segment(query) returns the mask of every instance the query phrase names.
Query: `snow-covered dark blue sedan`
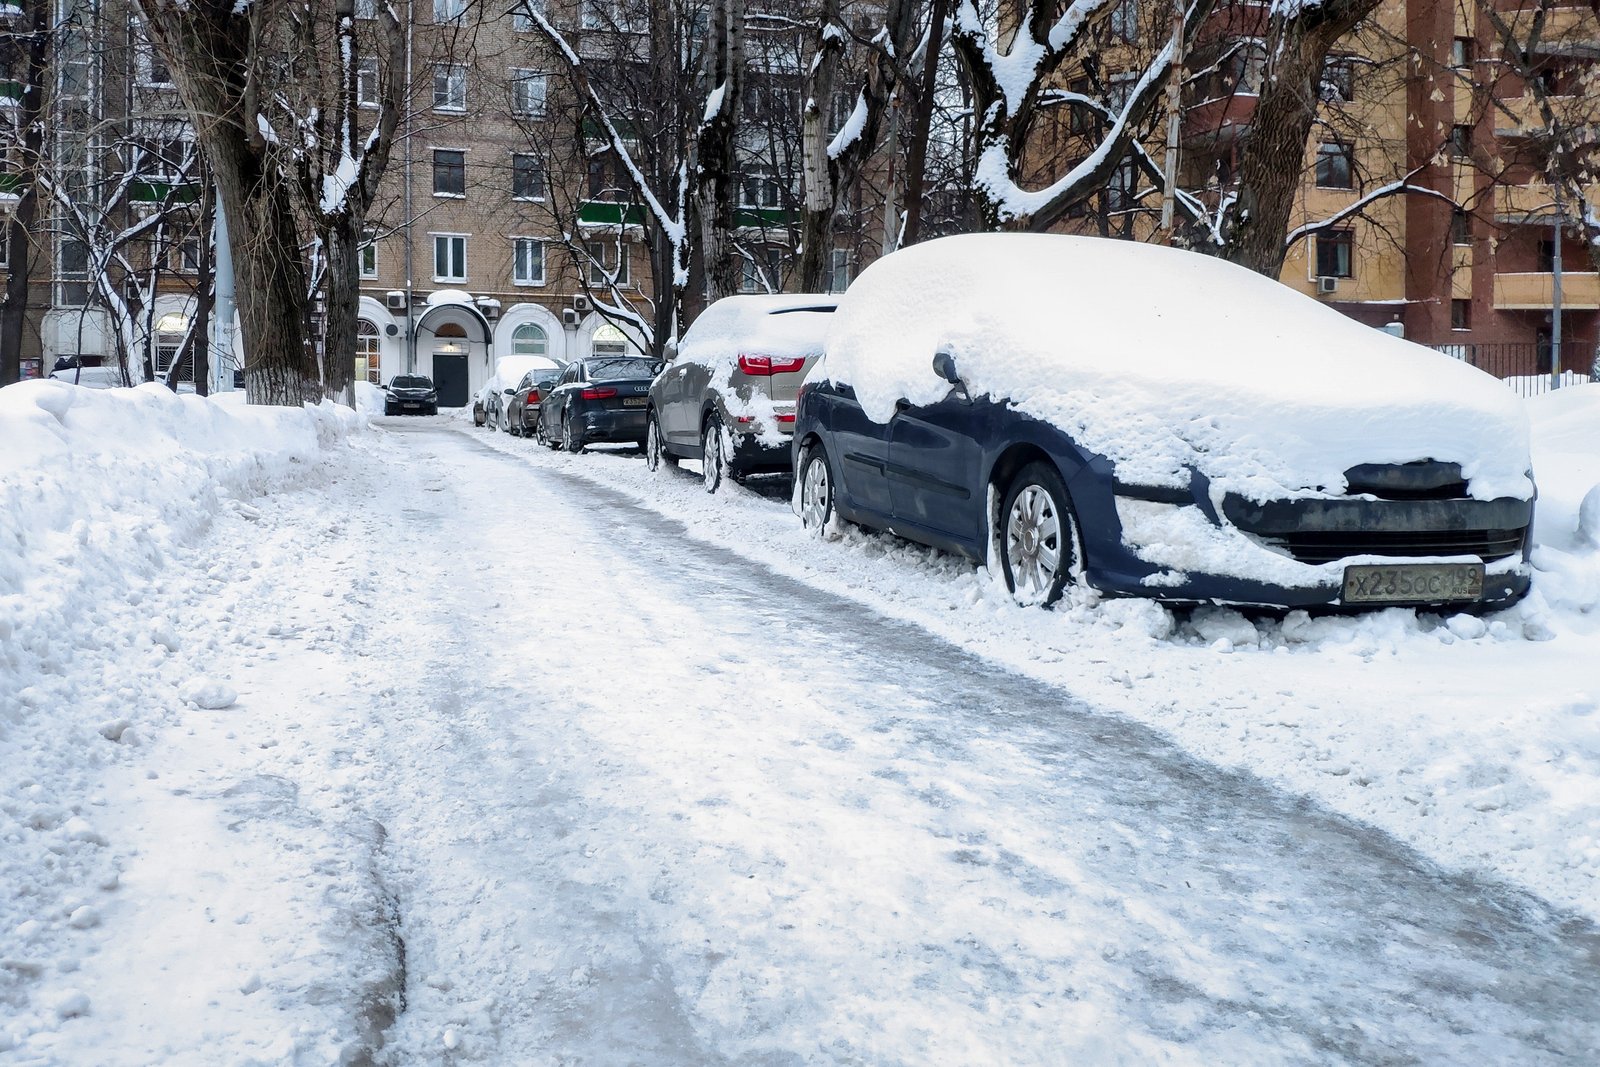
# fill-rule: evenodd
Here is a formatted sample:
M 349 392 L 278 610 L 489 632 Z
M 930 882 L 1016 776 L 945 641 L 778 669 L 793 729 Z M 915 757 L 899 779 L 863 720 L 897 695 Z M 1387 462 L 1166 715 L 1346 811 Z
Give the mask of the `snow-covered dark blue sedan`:
M 801 389 L 795 427 L 796 508 L 808 528 L 826 529 L 836 516 L 969 556 L 999 570 L 1018 600 L 1049 605 L 1073 582 L 1114 595 L 1291 607 L 1396 605 L 1474 607 L 1509 604 L 1526 593 L 1534 493 L 1526 418 L 1514 393 L 1469 365 L 1357 323 L 1270 279 L 1207 256 L 1128 242 L 1049 235 L 987 234 L 942 239 L 892 253 L 862 273 L 836 310 L 824 351 Z

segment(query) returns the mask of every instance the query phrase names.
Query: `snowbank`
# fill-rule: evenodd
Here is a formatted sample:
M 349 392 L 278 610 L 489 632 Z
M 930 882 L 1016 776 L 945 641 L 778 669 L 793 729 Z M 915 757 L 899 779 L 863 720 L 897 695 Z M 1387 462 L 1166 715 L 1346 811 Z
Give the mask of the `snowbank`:
M 1080 444 L 1114 461 L 1119 477 L 1134 484 L 1187 487 L 1187 467 L 1205 472 L 1215 489 L 1260 501 L 1344 490 L 1344 471 L 1357 464 L 1435 460 L 1461 462 L 1474 498 L 1527 497 L 1527 421 L 1516 396 L 1493 378 L 1455 359 L 1373 330 L 1249 270 L 1208 257 L 1153 245 L 1058 235 L 983 234 L 943 238 L 898 251 L 867 268 L 841 299 L 824 355 L 809 376 L 851 385 L 868 417 L 886 424 L 900 399 L 928 405 L 945 397 L 950 387 L 930 369 L 934 354 L 948 351 L 973 394 L 1009 398 L 1019 410 L 1068 430 Z
M 179 665 L 187 604 L 164 596 L 168 588 L 215 585 L 203 569 L 174 562 L 226 513 L 248 520 L 261 514 L 247 499 L 308 477 L 319 460 L 367 422 L 363 415 L 328 403 L 300 409 L 247 407 L 233 397 L 206 399 L 147 384 L 133 389 L 93 390 L 52 381 L 32 381 L 0 389 L 0 674 L 0 941 L 8 970 L 0 970 L 0 1053 L 27 1034 L 94 1011 L 88 995 L 59 985 L 76 967 L 73 945 L 92 935 L 102 906 L 119 883 L 119 859 L 129 846 L 110 829 L 118 812 L 102 792 L 105 775 L 181 707 L 183 685 L 198 703 L 225 705 L 222 683 L 209 686 Z M 35 997 L 35 979 L 55 991 Z

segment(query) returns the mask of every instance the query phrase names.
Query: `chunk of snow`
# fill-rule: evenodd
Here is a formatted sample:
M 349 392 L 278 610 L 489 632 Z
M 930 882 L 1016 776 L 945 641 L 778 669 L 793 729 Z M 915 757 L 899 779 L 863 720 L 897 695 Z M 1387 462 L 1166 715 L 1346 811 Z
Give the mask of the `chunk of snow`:
M 68 920 L 69 925 L 77 929 L 86 929 L 94 927 L 100 924 L 100 916 L 98 910 L 88 904 L 77 908 L 72 912 Z
M 86 994 L 78 990 L 66 990 L 52 1000 L 51 1007 L 55 1014 L 62 1019 L 67 1019 L 87 1015 L 90 1010 L 90 1000 Z
M 200 708 L 208 710 L 220 710 L 231 706 L 237 701 L 237 694 L 235 690 L 223 682 L 202 676 L 193 679 L 184 686 L 180 692 L 183 700 Z

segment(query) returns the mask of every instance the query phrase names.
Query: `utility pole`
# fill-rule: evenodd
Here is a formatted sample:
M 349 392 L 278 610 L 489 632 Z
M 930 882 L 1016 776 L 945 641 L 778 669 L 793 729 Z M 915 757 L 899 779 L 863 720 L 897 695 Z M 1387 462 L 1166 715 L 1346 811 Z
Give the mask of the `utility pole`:
M 1563 210 L 1558 190 L 1556 201 L 1556 213 L 1553 231 L 1553 289 L 1551 345 L 1552 349 L 1551 390 L 1558 389 L 1560 385 L 1562 358 L 1562 233 Z

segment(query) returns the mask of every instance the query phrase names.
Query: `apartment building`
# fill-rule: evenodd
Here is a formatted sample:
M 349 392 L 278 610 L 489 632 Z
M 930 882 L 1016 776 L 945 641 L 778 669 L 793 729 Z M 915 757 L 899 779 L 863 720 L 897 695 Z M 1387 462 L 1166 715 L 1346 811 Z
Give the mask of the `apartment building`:
M 1284 283 L 1359 320 L 1460 355 L 1505 376 L 1550 369 L 1557 253 L 1562 265 L 1562 334 L 1569 367 L 1579 358 L 1585 366 L 1597 340 L 1600 283 L 1577 231 L 1569 226 L 1557 242 L 1557 197 L 1542 176 L 1548 147 L 1530 89 L 1504 64 L 1499 36 L 1479 4 L 1438 0 L 1388 0 L 1331 54 L 1321 80 L 1319 118 L 1304 158 L 1291 230 L 1315 228 L 1288 250 L 1280 278 Z M 1187 56 L 1179 183 L 1212 209 L 1237 192 L 1238 148 L 1247 135 L 1265 71 L 1268 4 L 1227 0 L 1217 5 Z M 1542 85 L 1575 123 L 1600 123 L 1600 95 L 1584 77 L 1600 56 L 1600 18 L 1585 0 L 1557 6 L 1543 36 Z M 1069 229 L 1157 241 L 1158 196 L 1129 163 L 1099 200 L 1079 213 Z M 1165 6 L 1126 0 L 1107 25 L 1131 59 L 1137 42 L 1158 40 L 1171 11 Z M 1530 5 L 1514 0 L 1493 0 L 1509 19 L 1527 24 Z M 1107 83 L 1114 104 L 1120 75 L 1112 59 Z M 1370 200 L 1375 193 L 1402 183 L 1412 190 Z M 1071 120 L 1088 133 L 1086 117 Z

